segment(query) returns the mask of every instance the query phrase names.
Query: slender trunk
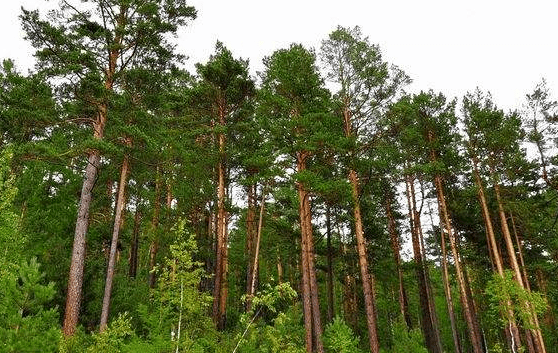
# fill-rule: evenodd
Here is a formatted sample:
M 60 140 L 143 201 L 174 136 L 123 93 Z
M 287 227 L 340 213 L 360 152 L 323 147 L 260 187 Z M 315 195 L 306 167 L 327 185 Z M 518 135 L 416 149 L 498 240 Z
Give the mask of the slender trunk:
M 369 345 L 372 353 L 379 353 L 379 345 L 377 331 L 377 326 L 375 313 L 374 290 L 371 281 L 368 266 L 367 254 L 360 208 L 358 184 L 358 177 L 356 172 L 352 168 L 349 172 L 349 180 L 351 184 L 352 191 L 353 211 L 355 226 L 355 234 L 357 245 L 357 250 L 363 288 L 366 314 L 369 337 Z
M 89 222 L 89 213 L 92 197 L 92 192 L 97 176 L 98 169 L 100 164 L 100 152 L 96 149 L 92 149 L 89 153 L 80 199 L 76 223 L 70 268 L 69 273 L 63 330 L 64 336 L 72 336 L 75 332 L 79 318 L 79 314 L 81 303 L 86 247 L 86 238 Z M 105 69 L 104 89 L 110 93 L 113 89 L 117 63 L 120 53 L 120 46 L 122 39 L 121 30 L 125 23 L 126 6 L 121 6 L 117 20 L 117 31 L 108 54 L 108 65 Z M 97 115 L 93 125 L 94 133 L 93 135 L 94 139 L 99 141 L 103 139 L 108 113 L 108 102 L 104 101 L 97 106 Z
M 130 249 L 129 271 L 128 276 L 135 279 L 137 273 L 138 261 L 139 236 L 139 234 L 141 223 L 142 214 L 139 210 L 139 201 L 137 206 L 136 204 L 136 209 L 134 219 L 134 225 L 132 239 Z
M 453 341 L 454 341 L 454 348 L 456 353 L 461 353 L 462 351 L 461 344 L 457 330 L 455 314 L 453 305 L 453 301 L 449 281 L 449 277 L 447 261 L 447 253 L 445 239 L 444 228 L 442 224 L 440 224 L 440 228 L 441 244 L 442 254 L 441 258 L 444 289 L 446 297 L 446 301 L 449 315 Z
M 519 264 L 523 277 L 523 281 L 525 288 L 530 294 L 531 288 L 527 271 L 523 255 L 523 244 L 520 238 L 516 227 L 514 218 L 512 213 L 510 213 L 511 220 L 515 243 L 517 244 L 517 251 L 519 260 Z M 546 349 L 539 322 L 538 317 L 533 307 L 530 307 L 534 326 L 534 329 L 530 329 L 532 337 L 535 351 L 545 353 Z
M 109 260 L 107 270 L 105 288 L 100 321 L 100 332 L 103 332 L 107 327 L 112 289 L 112 285 L 114 277 L 117 250 L 120 228 L 122 219 L 122 215 L 125 205 L 125 190 L 129 168 L 129 156 L 127 153 L 124 157 L 121 169 L 117 200 L 116 203 L 116 209 L 114 223 L 111 246 Z M 130 145 L 131 141 L 127 138 L 127 144 Z
M 278 250 L 277 251 L 277 266 L 278 280 L 278 284 L 282 284 L 283 283 L 284 273 L 283 265 L 281 257 Z
M 227 245 L 228 241 L 227 226 L 227 214 L 225 206 L 226 200 L 226 163 L 225 158 L 226 138 L 224 133 L 220 132 L 218 136 L 219 160 L 217 168 L 218 175 L 217 200 L 217 247 L 215 277 L 213 309 L 213 319 L 218 329 L 220 330 L 224 329 L 225 323 L 227 287 L 226 285 L 228 264 L 227 263 L 228 252 Z M 226 122 L 226 114 L 225 103 L 223 99 L 219 97 L 218 112 L 219 121 L 218 125 L 224 129 Z
M 509 258 L 515 278 L 521 288 L 526 288 L 524 283 L 523 278 L 516 254 L 506 217 L 501 196 L 499 183 L 496 181 L 494 184 L 494 189 L 498 206 L 498 211 L 501 222 L 502 231 L 507 249 Z M 539 337 L 543 338 L 541 333 L 540 335 L 540 328 L 536 325 L 535 320 L 536 314 L 528 301 L 521 304 L 530 312 L 529 325 L 535 329 L 532 330 L 532 338 L 534 338 L 534 342 L 527 341 L 530 352 L 535 352 L 536 350 L 541 353 L 547 352 L 544 345 L 544 341 L 539 340 Z M 494 168 L 491 166 L 491 172 L 493 176 L 495 175 Z
M 490 244 L 489 249 L 492 249 L 492 256 L 498 274 L 502 277 L 504 276 L 504 270 L 502 258 L 499 249 L 494 232 L 482 181 L 480 175 L 478 168 L 478 161 L 477 157 L 473 155 L 472 157 L 473 171 L 475 181 L 477 188 L 478 195 L 484 221 L 486 228 L 487 237 Z M 502 304 L 506 306 L 507 314 L 509 322 L 506 328 L 506 336 L 509 345 L 512 352 L 517 352 L 521 346 L 521 337 L 515 320 L 515 316 L 511 306 L 511 301 L 508 299 Z
M 433 308 L 432 301 L 428 288 L 428 277 L 425 270 L 423 262 L 423 257 L 421 249 L 421 242 L 420 235 L 421 233 L 420 216 L 416 208 L 416 202 L 414 194 L 414 181 L 411 176 L 406 176 L 406 189 L 410 220 L 413 251 L 418 281 L 422 328 L 425 338 L 425 342 L 430 353 L 442 353 L 440 338 L 439 333 L 434 314 L 432 311 Z
M 251 283 L 253 275 L 254 249 L 254 245 L 256 229 L 255 230 L 256 207 L 255 184 L 252 184 L 247 187 L 247 205 L 248 203 L 246 218 L 246 242 L 245 244 L 247 259 L 246 293 L 249 297 L 252 286 L 252 283 Z M 248 312 L 248 300 L 247 302 L 246 308 Z
M 299 197 L 299 211 L 301 227 L 303 290 L 304 317 L 306 332 L 306 346 L 308 352 L 312 352 L 313 347 L 320 353 L 324 351 L 323 345 L 321 337 L 322 333 L 321 320 L 319 308 L 318 291 L 315 271 L 312 227 L 311 220 L 311 215 L 310 196 L 303 183 L 298 182 L 297 186 Z M 309 155 L 306 151 L 301 151 L 297 153 L 297 172 L 303 172 L 306 168 L 306 160 Z M 312 341 L 312 333 L 314 336 L 314 341 Z
M 328 306 L 327 317 L 329 322 L 333 321 L 334 313 L 334 304 L 333 281 L 333 259 L 331 239 L 331 207 L 328 203 L 326 206 L 326 226 L 327 248 L 327 308 Z
M 445 199 L 441 177 L 437 174 L 434 179 L 437 193 L 440 217 L 442 221 L 450 242 L 450 245 L 454 260 L 456 273 L 461 299 L 461 301 L 470 339 L 474 353 L 483 353 L 482 342 L 480 337 L 480 333 L 475 329 L 477 326 L 474 321 L 469 302 L 465 285 L 465 281 L 461 264 L 451 221 Z M 433 163 L 437 160 L 433 157 Z
M 262 197 L 259 215 L 257 233 L 254 251 L 254 260 L 252 268 L 253 268 L 251 282 L 250 280 L 251 286 L 248 294 L 247 305 L 247 311 L 250 311 L 251 307 L 252 299 L 254 297 L 256 288 L 257 281 L 257 277 L 259 265 L 259 254 L 261 241 L 261 237 L 263 225 L 263 220 L 265 208 L 266 189 L 265 191 L 265 185 L 262 191 Z
M 150 288 L 154 288 L 156 280 L 155 268 L 156 264 L 156 259 L 159 247 L 159 230 L 158 230 L 160 214 L 161 206 L 160 202 L 161 192 L 161 180 L 159 167 L 158 165 L 156 171 L 155 192 L 155 196 L 153 204 L 154 210 L 152 220 L 152 229 L 153 239 L 150 245 L 149 254 L 149 275 L 148 284 Z
M 399 286 L 398 293 L 399 293 L 398 298 L 401 316 L 405 321 L 408 328 L 412 327 L 411 317 L 408 308 L 408 303 L 404 283 L 400 252 L 401 248 L 394 215 L 393 216 L 392 205 L 393 196 L 391 193 L 386 196 L 385 206 L 386 214 L 388 221 L 388 229 L 390 237 L 390 241 L 392 249 L 398 277 Z
M 344 276 L 343 285 L 343 310 L 345 319 L 349 324 L 355 333 L 358 328 L 358 299 L 356 289 L 355 276 L 353 275 L 354 271 L 354 264 L 352 260 L 348 260 L 347 265 L 348 267 Z M 343 253 L 344 257 L 349 259 L 347 247 L 344 243 L 343 245 Z

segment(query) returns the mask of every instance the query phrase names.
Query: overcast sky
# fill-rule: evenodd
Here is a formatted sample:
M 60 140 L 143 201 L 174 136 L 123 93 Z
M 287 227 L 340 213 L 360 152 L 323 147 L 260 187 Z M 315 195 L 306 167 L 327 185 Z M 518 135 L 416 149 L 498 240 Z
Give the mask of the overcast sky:
M 551 0 L 462 0 L 395 0 L 383 1 L 361 0 L 280 0 L 190 0 L 198 10 L 198 18 L 179 33 L 179 50 L 190 57 L 189 68 L 196 62 L 205 62 L 214 49 L 215 42 L 220 39 L 237 56 L 249 59 L 253 75 L 262 68 L 261 59 L 275 50 L 296 42 L 318 49 L 322 40 L 338 25 L 352 27 L 358 24 L 373 43 L 379 44 L 385 59 L 403 69 L 414 81 L 410 89 L 414 91 L 433 89 L 449 96 L 460 96 L 476 87 L 491 91 L 497 104 L 506 110 L 519 107 L 527 93 L 544 77 L 554 96 L 558 99 L 558 23 L 556 19 L 558 4 Z M 30 9 L 45 8 L 44 0 L 3 0 L 0 13 L 2 40 L 0 47 L 0 59 L 12 58 L 23 72 L 33 67 L 32 48 L 24 41 L 18 17 L 21 6 Z M 45 6 L 54 6 L 59 0 L 51 0 Z

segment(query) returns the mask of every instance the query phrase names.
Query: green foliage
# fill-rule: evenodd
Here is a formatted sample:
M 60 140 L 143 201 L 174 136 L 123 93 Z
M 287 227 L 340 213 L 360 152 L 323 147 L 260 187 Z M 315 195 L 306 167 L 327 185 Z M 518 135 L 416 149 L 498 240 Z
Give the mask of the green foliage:
M 391 350 L 386 351 L 392 353 L 406 353 L 410 352 L 417 353 L 428 353 L 428 351 L 424 345 L 424 339 L 422 333 L 418 328 L 409 330 L 407 327 L 403 318 L 401 318 L 395 322 L 392 327 L 393 333 L 393 338 Z
M 356 337 L 350 327 L 339 317 L 335 317 L 333 322 L 327 325 L 324 331 L 323 338 L 324 347 L 326 352 L 337 353 L 360 353 L 361 351 L 358 347 L 360 339 Z
M 538 315 L 544 313 L 547 309 L 548 305 L 545 299 L 540 293 L 528 291 L 520 286 L 515 279 L 512 271 L 506 270 L 503 277 L 494 273 L 492 280 L 488 282 L 485 291 L 488 297 L 491 312 L 493 317 L 500 317 L 499 323 L 499 327 L 504 328 L 511 318 L 506 306 L 501 303 L 509 302 L 514 313 L 514 316 L 519 319 L 518 325 L 528 329 L 535 329 L 529 323 L 532 319 L 532 311 Z
M 132 337 L 133 333 L 131 325 L 131 319 L 127 313 L 119 314 L 118 318 L 111 322 L 110 324 L 104 332 L 92 335 L 93 343 L 86 351 L 88 353 L 116 353 L 121 352 L 126 342 Z
M 47 352 L 55 350 L 59 339 L 58 312 L 57 308 L 46 308 L 54 297 L 56 290 L 53 283 L 43 284 L 44 274 L 40 272 L 40 266 L 35 258 L 28 261 L 24 261 L 15 267 L 14 272 L 3 275 L 0 279 L 0 341 L 3 352 L 33 352 L 38 351 Z
M 176 347 L 184 351 L 200 351 L 214 347 L 216 340 L 216 333 L 210 320 L 205 314 L 212 298 L 206 293 L 202 293 L 197 289 L 204 273 L 200 263 L 193 261 L 192 257 L 198 249 L 193 235 L 186 232 L 184 221 L 179 221 L 172 231 L 175 241 L 170 247 L 169 255 L 161 265 L 156 268 L 158 276 L 158 286 L 154 292 L 152 301 L 144 305 L 140 305 L 138 311 L 140 323 L 137 328 L 138 338 L 133 340 L 128 347 L 129 351 L 156 352 L 172 352 Z

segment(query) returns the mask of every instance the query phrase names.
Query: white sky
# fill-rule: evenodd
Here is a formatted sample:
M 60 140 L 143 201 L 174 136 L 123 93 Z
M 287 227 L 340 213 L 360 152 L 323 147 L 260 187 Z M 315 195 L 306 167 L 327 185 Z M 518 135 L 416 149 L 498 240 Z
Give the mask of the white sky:
M 551 0 L 459 0 L 391 0 L 385 1 L 357 0 L 233 0 L 190 0 L 198 10 L 198 18 L 179 34 L 179 50 L 190 57 L 189 68 L 196 62 L 205 62 L 214 49 L 215 42 L 220 39 L 237 56 L 250 59 L 252 73 L 262 69 L 261 59 L 275 50 L 296 42 L 318 49 L 322 40 L 338 25 L 351 27 L 359 25 L 372 42 L 380 45 L 385 59 L 405 70 L 414 81 L 411 90 L 433 89 L 449 96 L 460 96 L 478 86 L 484 90 L 490 90 L 497 104 L 504 109 L 519 108 L 526 95 L 544 76 L 554 97 L 558 99 L 558 65 L 557 26 L 558 3 Z M 3 0 L 0 13 L 0 26 L 2 37 L 0 48 L 0 59 L 12 58 L 23 72 L 33 66 L 32 49 L 23 39 L 18 17 L 21 5 L 30 10 L 45 6 L 44 0 Z M 55 6 L 58 0 L 51 0 L 46 6 Z

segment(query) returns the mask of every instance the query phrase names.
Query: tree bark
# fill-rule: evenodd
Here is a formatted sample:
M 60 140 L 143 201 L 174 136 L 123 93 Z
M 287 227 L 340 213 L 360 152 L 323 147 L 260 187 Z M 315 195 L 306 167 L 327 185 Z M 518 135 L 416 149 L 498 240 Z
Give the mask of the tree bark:
M 226 316 L 227 276 L 228 263 L 227 265 L 228 251 L 227 245 L 228 241 L 226 203 L 226 163 L 225 158 L 226 138 L 224 133 L 220 132 L 218 136 L 219 160 L 217 168 L 217 177 L 218 181 L 217 194 L 217 247 L 215 277 L 215 282 L 213 294 L 214 298 L 213 305 L 213 320 L 219 330 L 224 329 Z M 218 116 L 219 120 L 218 125 L 223 129 L 226 124 L 226 112 L 224 98 L 219 98 L 218 107 Z
M 260 249 L 261 237 L 263 225 L 263 220 L 265 208 L 266 191 L 264 186 L 262 192 L 262 196 L 260 209 L 259 216 L 257 232 L 255 243 L 253 264 L 252 277 L 250 281 L 251 285 L 247 298 L 247 311 L 250 311 L 252 302 L 252 298 L 254 297 L 256 288 L 257 281 L 257 277 L 259 265 L 259 253 Z
M 476 327 L 479 327 L 475 323 L 473 319 L 472 309 L 469 302 L 465 285 L 465 281 L 461 264 L 451 221 L 445 199 L 441 177 L 437 174 L 434 179 L 437 193 L 440 217 L 442 221 L 449 239 L 451 249 L 454 259 L 456 273 L 461 299 L 461 301 L 470 339 L 474 353 L 483 353 L 482 342 L 480 336 L 480 332 L 477 332 Z M 435 162 L 437 158 L 433 157 L 433 162 Z
M 247 202 L 246 227 L 246 240 L 245 244 L 247 259 L 246 284 L 246 293 L 249 297 L 252 286 L 252 283 L 251 283 L 253 275 L 254 249 L 254 243 L 256 236 L 256 229 L 255 225 L 256 213 L 256 188 L 255 184 L 252 184 L 247 187 Z M 247 301 L 246 309 L 248 312 L 249 308 L 248 301 Z
M 140 229 L 142 216 L 140 209 L 139 208 L 139 202 L 137 203 L 134 219 L 134 225 L 132 239 L 130 249 L 129 269 L 128 276 L 135 279 L 137 273 L 138 261 L 139 236 Z
M 311 352 L 314 347 L 318 353 L 323 353 L 324 351 L 321 335 L 322 335 L 321 319 L 320 315 L 317 283 L 315 273 L 314 255 L 312 227 L 311 220 L 311 214 L 310 197 L 309 193 L 302 182 L 297 182 L 297 186 L 299 197 L 299 210 L 301 229 L 303 289 L 304 318 L 306 333 L 306 343 L 307 351 Z M 303 172 L 306 168 L 306 163 L 309 153 L 305 151 L 299 151 L 297 154 L 297 172 Z
M 433 308 L 432 299 L 428 289 L 428 278 L 424 267 L 421 246 L 421 241 L 420 236 L 421 232 L 420 217 L 419 213 L 416 209 L 416 204 L 414 188 L 414 179 L 409 175 L 405 177 L 406 185 L 406 189 L 410 220 L 413 251 L 418 281 L 422 328 L 428 350 L 432 353 L 442 353 L 441 344 L 438 328 L 436 322 L 435 315 L 432 311 Z
M 121 223 L 122 221 L 122 214 L 126 203 L 125 196 L 125 189 L 127 181 L 127 177 L 129 172 L 129 155 L 125 154 L 122 164 L 116 204 L 116 208 L 113 231 L 108 265 L 107 270 L 105 288 L 100 321 L 100 332 L 103 332 L 107 327 L 112 289 L 112 285 L 114 277 L 117 249 Z M 126 139 L 128 147 L 131 143 L 130 139 Z
M 152 220 L 152 224 L 153 239 L 150 245 L 149 254 L 149 273 L 148 284 L 150 288 L 154 288 L 156 280 L 156 275 L 154 270 L 156 265 L 156 257 L 158 252 L 159 246 L 159 241 L 158 230 L 160 215 L 161 206 L 160 202 L 161 194 L 161 182 L 159 166 L 157 166 L 155 186 L 155 196 L 153 204 L 154 210 Z
M 334 304 L 333 281 L 333 259 L 331 239 L 331 207 L 328 203 L 326 206 L 326 226 L 327 248 L 327 286 L 326 284 L 327 292 L 327 309 L 328 307 L 327 315 L 328 321 L 331 322 L 334 316 Z
M 394 215 L 393 216 L 392 205 L 393 196 L 390 192 L 386 197 L 385 205 L 387 220 L 388 218 L 388 230 L 390 237 L 390 241 L 398 275 L 399 288 L 398 291 L 398 300 L 400 308 L 401 317 L 404 318 L 408 328 L 412 327 L 411 317 L 408 308 L 408 301 L 405 289 L 403 275 L 403 271 L 401 265 L 401 258 L 400 254 L 401 248 Z
M 473 172 L 482 213 L 486 229 L 487 237 L 490 244 L 489 249 L 492 249 L 492 256 L 498 274 L 502 277 L 504 276 L 504 269 L 502 259 L 496 239 L 489 210 L 484 191 L 484 187 L 482 182 L 478 168 L 478 158 L 474 155 L 472 156 Z M 512 352 L 517 352 L 521 346 L 521 337 L 515 320 L 515 316 L 511 306 L 510 300 L 508 298 L 503 304 L 507 309 L 509 321 L 506 330 L 506 336 L 508 340 L 508 343 Z

